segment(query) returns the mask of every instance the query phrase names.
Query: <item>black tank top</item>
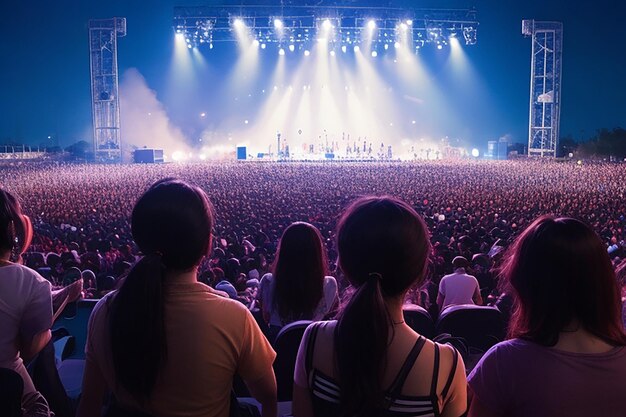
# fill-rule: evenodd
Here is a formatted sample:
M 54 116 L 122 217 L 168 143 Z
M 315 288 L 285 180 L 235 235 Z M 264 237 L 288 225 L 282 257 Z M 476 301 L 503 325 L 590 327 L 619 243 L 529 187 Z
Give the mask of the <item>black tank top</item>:
M 434 362 L 434 367 L 430 394 L 426 396 L 408 396 L 400 394 L 409 374 L 426 341 L 424 337 L 420 336 L 411 350 L 394 380 L 385 394 L 387 407 L 382 416 L 389 417 L 407 417 L 411 416 L 428 417 L 435 417 L 440 416 L 439 404 L 437 390 L 440 356 L 439 347 L 435 343 Z M 315 341 L 319 327 L 324 322 L 319 322 L 312 325 L 310 336 L 306 346 L 305 366 L 311 394 L 312 404 L 315 416 L 333 417 L 340 415 L 340 392 L 339 387 L 335 380 L 312 366 Z M 455 352 L 451 371 L 440 397 L 445 399 L 451 386 L 457 365 L 458 356 Z

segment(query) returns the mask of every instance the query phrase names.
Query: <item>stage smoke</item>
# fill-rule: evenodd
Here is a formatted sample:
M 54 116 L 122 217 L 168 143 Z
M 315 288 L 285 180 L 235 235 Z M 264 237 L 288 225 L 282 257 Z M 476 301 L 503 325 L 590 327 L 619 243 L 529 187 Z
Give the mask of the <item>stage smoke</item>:
M 134 147 L 143 148 L 143 147 L 163 149 L 166 156 L 170 158 L 175 151 L 189 151 L 187 141 L 181 130 L 171 122 L 162 103 L 158 99 L 155 92 L 149 88 L 145 79 L 134 67 L 124 72 L 121 78 L 120 87 L 120 103 L 122 138 L 125 156 L 131 155 Z

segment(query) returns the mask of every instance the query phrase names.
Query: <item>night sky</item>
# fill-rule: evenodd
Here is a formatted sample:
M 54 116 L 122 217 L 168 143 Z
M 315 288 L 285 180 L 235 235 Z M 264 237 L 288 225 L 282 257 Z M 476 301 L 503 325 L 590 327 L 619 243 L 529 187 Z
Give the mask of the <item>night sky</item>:
M 2 61 L 0 73 L 0 143 L 12 139 L 36 145 L 47 141 L 48 134 L 57 137 L 61 145 L 67 145 L 81 139 L 91 140 L 91 114 L 87 22 L 93 18 L 127 17 L 128 35 L 119 41 L 119 57 L 120 75 L 130 68 L 136 68 L 163 103 L 172 121 L 184 130 L 187 122 L 171 99 L 171 86 L 168 79 L 174 44 L 172 17 L 174 6 L 204 4 L 208 2 L 180 1 L 159 1 L 147 2 L 115 0 L 104 1 L 66 0 L 53 1 L 3 0 L 0 6 L 0 54 Z M 599 128 L 626 127 L 626 2 L 616 0 L 576 1 L 516 1 L 490 0 L 470 2 L 466 1 L 408 1 L 419 7 L 449 8 L 474 6 L 478 9 L 480 25 L 477 45 L 465 49 L 485 91 L 467 109 L 473 142 L 480 143 L 508 134 L 515 142 L 527 141 L 528 106 L 531 41 L 521 36 L 521 19 L 526 18 L 563 21 L 564 25 L 564 42 L 561 134 L 578 138 L 591 136 Z M 202 103 L 189 103 L 191 113 L 202 110 Z M 206 55 L 207 61 L 219 61 L 220 57 Z

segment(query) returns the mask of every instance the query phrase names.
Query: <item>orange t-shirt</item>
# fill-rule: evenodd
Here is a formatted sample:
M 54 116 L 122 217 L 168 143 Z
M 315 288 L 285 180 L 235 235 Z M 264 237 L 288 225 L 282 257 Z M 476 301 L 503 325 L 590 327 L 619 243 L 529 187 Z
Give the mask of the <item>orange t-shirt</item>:
M 156 416 L 198 416 L 207 417 L 228 416 L 233 376 L 238 373 L 244 380 L 253 380 L 270 368 L 276 355 L 251 314 L 242 303 L 215 295 L 211 288 L 201 283 L 171 283 L 166 288 L 166 307 L 165 311 L 168 359 L 158 379 L 150 403 L 145 407 L 140 407 L 123 389 L 116 387 L 110 345 L 107 314 L 111 300 L 115 292 L 108 295 L 97 304 L 91 316 L 86 347 L 86 360 L 95 364 L 103 375 L 108 387 L 115 395 L 119 403 L 129 408 L 137 408 Z

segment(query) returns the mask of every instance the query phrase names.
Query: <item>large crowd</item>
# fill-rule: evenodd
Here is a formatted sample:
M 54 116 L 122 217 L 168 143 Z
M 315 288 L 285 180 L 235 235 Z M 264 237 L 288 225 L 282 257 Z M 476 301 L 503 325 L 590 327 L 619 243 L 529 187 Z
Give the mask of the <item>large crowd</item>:
M 224 163 L 145 165 L 7 164 L 0 172 L 0 382 L 11 388 L 0 395 L 0 412 L 27 416 L 74 415 L 143 416 L 196 415 L 208 416 L 277 415 L 277 404 L 286 388 L 294 416 L 464 416 L 519 416 L 588 415 L 592 408 L 607 416 L 624 415 L 621 387 L 626 381 L 626 335 L 623 322 L 624 254 L 624 165 L 576 163 L 536 160 L 498 162 L 457 160 L 407 163 Z M 85 344 L 80 403 L 69 404 L 65 394 L 48 392 L 32 363 L 48 363 L 56 375 L 54 353 L 60 332 L 53 336 L 50 327 L 68 304 L 79 298 L 102 298 L 92 310 Z M 486 328 L 480 318 L 495 314 L 502 333 L 481 333 L 488 349 L 454 330 L 424 337 L 424 329 L 408 319 L 407 311 L 417 312 L 440 324 L 457 311 L 479 320 L 465 324 L 476 336 Z M 290 366 L 279 365 L 280 346 L 293 330 L 299 331 L 297 355 Z M 236 377 L 240 378 L 261 407 L 245 406 L 235 396 Z M 481 359 L 466 368 L 473 347 Z
M 319 229 L 327 246 L 330 272 L 334 274 L 337 258 L 334 235 L 336 219 L 343 208 L 356 197 L 363 195 L 391 195 L 408 202 L 427 222 L 434 248 L 429 270 L 431 281 L 436 282 L 452 270 L 451 259 L 459 255 L 475 260 L 474 271 L 487 297 L 497 286 L 488 270 L 495 265 L 492 261 L 516 234 L 540 214 L 551 214 L 578 218 L 590 224 L 603 239 L 616 263 L 623 255 L 626 207 L 623 202 L 626 191 L 626 164 L 581 164 L 546 161 L 477 161 L 455 160 L 401 163 L 227 163 L 140 165 L 113 165 L 39 164 L 17 163 L 1 167 L 0 183 L 19 197 L 26 212 L 32 219 L 36 233 L 30 253 L 24 257 L 30 266 L 43 269 L 43 273 L 57 285 L 63 285 L 63 277 L 71 267 L 92 271 L 96 279 L 86 285 L 87 296 L 94 297 L 113 288 L 118 278 L 126 272 L 139 254 L 130 235 L 130 213 L 137 198 L 155 180 L 166 177 L 181 178 L 199 186 L 207 192 L 217 214 L 214 230 L 214 255 L 200 266 L 200 275 L 208 281 L 226 278 L 243 291 L 247 280 L 260 277 L 270 269 L 281 233 L 294 221 L 306 221 Z M 218 266 L 217 277 L 212 271 Z M 346 285 L 340 280 L 340 289 Z

